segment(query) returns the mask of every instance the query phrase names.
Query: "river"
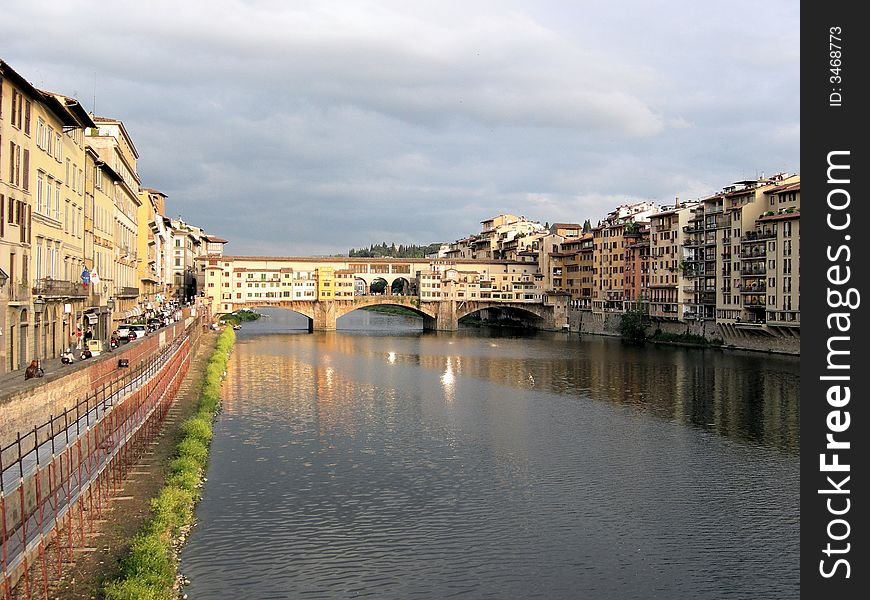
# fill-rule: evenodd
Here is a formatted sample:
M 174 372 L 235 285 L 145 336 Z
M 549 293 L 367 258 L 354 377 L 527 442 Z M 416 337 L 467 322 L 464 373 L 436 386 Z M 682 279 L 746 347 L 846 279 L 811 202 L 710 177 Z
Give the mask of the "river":
M 789 356 L 660 346 L 632 347 L 613 339 L 572 334 L 467 328 L 454 333 L 423 333 L 418 319 L 357 310 L 339 320 L 337 332 L 307 334 L 303 317 L 283 311 L 268 311 L 268 317 L 242 326 L 229 366 L 197 523 L 181 555 L 181 571 L 192 580 L 186 591 L 191 599 L 234 598 L 518 598 L 570 599 L 797 598 L 799 585 L 799 360 Z

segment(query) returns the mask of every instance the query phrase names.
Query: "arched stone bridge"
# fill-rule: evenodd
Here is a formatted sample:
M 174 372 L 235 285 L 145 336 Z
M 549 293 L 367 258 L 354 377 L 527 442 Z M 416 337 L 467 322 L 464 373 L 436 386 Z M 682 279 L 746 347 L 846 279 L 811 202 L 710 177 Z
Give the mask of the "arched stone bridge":
M 435 301 L 422 301 L 414 296 L 387 295 L 389 296 L 358 296 L 351 299 L 335 299 L 311 301 L 299 300 L 288 300 L 264 302 L 257 303 L 260 307 L 284 308 L 301 314 L 309 318 L 309 331 L 335 331 L 337 319 L 355 310 L 368 306 L 378 305 L 399 306 L 409 309 L 422 317 L 424 330 L 434 330 L 451 331 L 458 329 L 459 318 L 488 309 L 507 309 L 523 315 L 527 319 L 532 320 L 536 328 L 548 330 L 557 330 L 567 323 L 567 302 L 539 303 L 441 300 Z

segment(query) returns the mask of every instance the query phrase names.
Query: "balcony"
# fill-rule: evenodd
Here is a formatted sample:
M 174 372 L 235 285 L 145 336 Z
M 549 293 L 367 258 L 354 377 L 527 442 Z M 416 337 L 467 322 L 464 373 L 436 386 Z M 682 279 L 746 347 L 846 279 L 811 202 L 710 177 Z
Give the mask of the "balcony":
M 754 265 L 756 266 L 745 267 L 741 272 L 741 277 L 748 277 L 762 275 L 766 275 L 766 267 L 762 266 Z
M 750 294 L 762 292 L 766 292 L 766 284 L 762 283 L 756 283 L 758 284 L 747 285 L 741 288 L 740 293 L 743 294 Z
M 31 298 L 31 289 L 29 285 L 25 284 L 15 284 L 9 283 L 9 302 L 28 302 Z
M 81 282 L 60 280 L 47 277 L 37 280 L 32 290 L 33 295 L 42 296 L 46 298 L 61 298 L 72 297 L 83 298 L 89 295 L 89 288 L 85 287 Z
M 767 230 L 755 231 L 748 231 L 741 239 L 741 241 L 746 242 L 757 242 L 776 238 L 776 231 L 771 229 L 765 229 Z
M 741 252 L 740 257 L 743 260 L 766 260 L 766 253 L 763 247 L 761 248 L 754 248 L 751 250 L 745 250 Z
M 138 297 L 139 293 L 138 287 L 125 286 L 116 288 L 116 297 L 123 298 L 134 298 Z
M 756 297 L 750 296 L 745 298 L 742 305 L 746 308 L 766 308 L 766 302 L 763 297 Z

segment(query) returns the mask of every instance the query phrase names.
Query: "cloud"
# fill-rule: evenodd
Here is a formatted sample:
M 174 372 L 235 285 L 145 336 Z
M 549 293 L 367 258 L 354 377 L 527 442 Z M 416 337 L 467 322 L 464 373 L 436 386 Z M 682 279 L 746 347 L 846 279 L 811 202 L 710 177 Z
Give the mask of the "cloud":
M 696 5 L 682 0 L 666 7 L 620 1 L 592 6 L 558 2 L 417 3 L 248 0 L 114 2 L 108 11 L 100 1 L 74 0 L 62 3 L 14 0 L 5 4 L 0 28 L 7 62 L 37 84 L 78 96 L 85 106 L 124 120 L 141 154 L 139 168 L 144 184 L 169 194 L 169 211 L 228 239 L 233 253 L 337 252 L 379 241 L 426 243 L 453 239 L 475 230 L 483 218 L 508 210 L 548 222 L 595 220 L 626 198 L 655 199 L 718 189 L 748 170 L 799 169 L 799 87 L 796 36 L 799 12 L 787 2 Z M 744 27 L 748 13 L 765 27 Z M 39 35 L 27 34 L 38 21 Z

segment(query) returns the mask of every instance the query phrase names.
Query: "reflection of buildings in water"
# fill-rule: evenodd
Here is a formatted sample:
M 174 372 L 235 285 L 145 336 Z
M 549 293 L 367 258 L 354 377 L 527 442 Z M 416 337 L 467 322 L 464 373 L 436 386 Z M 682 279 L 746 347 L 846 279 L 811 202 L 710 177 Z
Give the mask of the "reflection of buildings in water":
M 458 377 L 468 377 L 520 389 L 535 389 L 632 406 L 661 418 L 715 430 L 722 435 L 788 450 L 798 449 L 799 411 L 799 378 L 795 362 L 785 358 L 704 350 L 653 346 L 631 348 L 609 339 L 593 338 L 566 345 L 566 351 L 556 354 L 551 347 L 537 351 L 534 344 L 501 340 L 497 350 L 477 338 L 411 337 L 389 337 L 327 334 L 296 340 L 275 336 L 264 347 L 260 342 L 237 345 L 226 384 L 224 409 L 232 414 L 237 398 L 252 397 L 246 391 L 251 373 L 285 391 L 269 401 L 290 419 L 312 414 L 321 421 L 321 431 L 339 427 L 351 436 L 362 421 L 353 411 L 388 411 L 394 407 L 406 370 L 395 371 L 391 366 L 411 365 L 434 371 L 439 379 L 440 397 L 448 403 L 455 403 Z M 488 410 L 504 419 L 513 419 L 495 397 L 491 402 L 484 398 Z M 377 372 L 364 371 L 367 383 L 355 380 L 354 371 L 373 367 Z

